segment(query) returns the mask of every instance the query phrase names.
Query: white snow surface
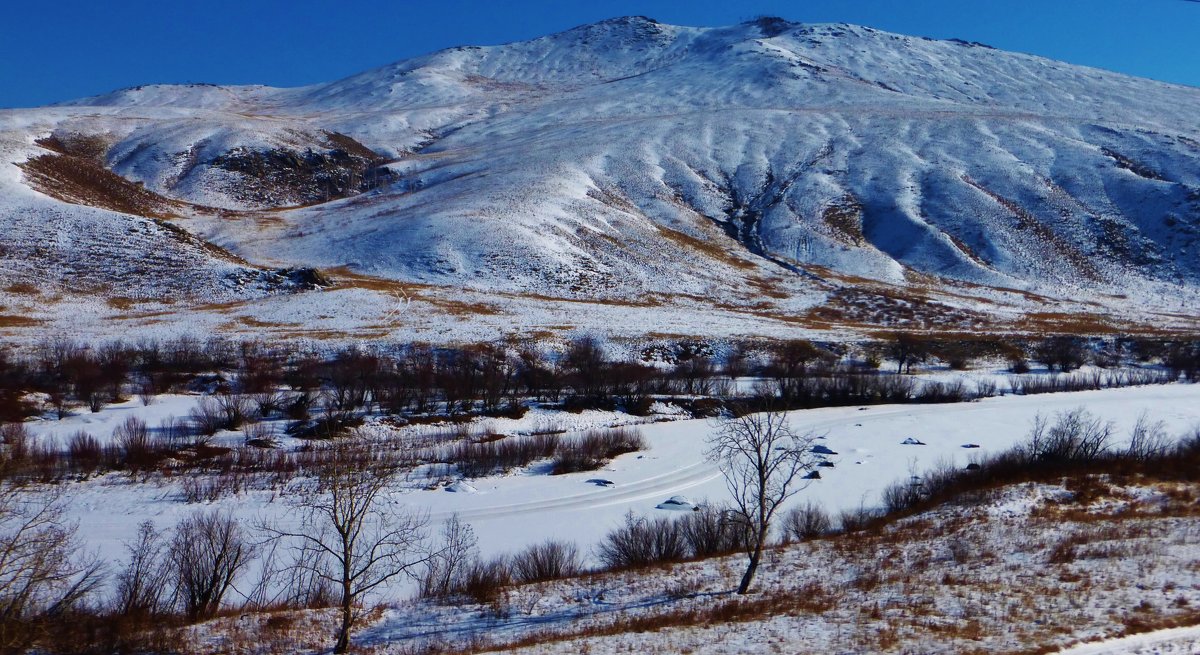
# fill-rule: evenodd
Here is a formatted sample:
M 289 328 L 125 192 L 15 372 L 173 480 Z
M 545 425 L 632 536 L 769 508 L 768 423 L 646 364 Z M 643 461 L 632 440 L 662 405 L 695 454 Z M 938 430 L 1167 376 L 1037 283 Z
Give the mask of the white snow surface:
M 1200 652 L 1200 625 L 1189 627 L 1174 628 L 1087 643 L 1059 651 L 1054 655 L 1193 655 Z
M 1200 385 L 1172 385 L 1031 396 L 1007 396 L 960 404 L 853 407 L 804 410 L 788 414 L 793 428 L 822 437 L 816 442 L 838 453 L 826 456 L 836 467 L 818 469 L 822 475 L 793 499 L 793 503 L 813 502 L 833 513 L 877 506 L 885 486 L 945 462 L 962 467 L 979 455 L 1000 452 L 1023 440 L 1035 415 L 1047 416 L 1081 407 L 1114 424 L 1117 447 L 1142 412 L 1163 423 L 1171 435 L 1183 435 L 1200 427 Z M 509 474 L 454 482 L 453 488 L 426 489 L 430 481 L 421 475 L 404 481 L 391 491 L 388 501 L 428 516 L 433 527 L 455 514 L 475 529 L 484 556 L 509 553 L 550 538 L 575 542 L 591 561 L 593 547 L 630 512 L 639 515 L 673 515 L 675 511 L 654 508 L 677 495 L 696 503 L 720 503 L 728 496 L 720 471 L 705 458 L 706 438 L 717 426 L 708 420 L 669 420 L 638 425 L 648 446 L 644 451 L 619 456 L 601 471 L 552 476 L 543 462 Z M 130 539 L 137 524 L 147 519 L 164 529 L 198 509 L 219 509 L 230 512 L 249 525 L 264 519 L 288 520 L 291 487 L 246 491 L 209 503 L 185 503 L 181 480 L 150 475 L 147 483 L 123 474 L 111 474 L 69 485 L 70 513 L 90 546 L 109 558 L 122 558 L 122 541 Z M 103 439 L 127 416 L 142 415 L 152 426 L 167 416 L 185 416 L 196 396 L 164 396 L 146 408 L 134 401 L 107 408 L 99 414 L 82 414 L 59 421 L 34 422 L 28 425 L 37 438 L 61 440 L 80 429 Z M 520 420 L 490 419 L 475 428 L 501 434 L 519 435 L 556 428 L 577 431 L 604 425 L 643 423 L 646 419 L 599 411 L 570 414 L 534 410 Z M 222 433 L 215 443 L 233 445 L 241 439 L 240 433 Z M 903 445 L 904 438 L 916 436 L 927 445 Z M 383 424 L 369 424 L 367 432 L 388 430 Z M 612 481 L 612 486 L 588 482 L 597 478 Z M 284 439 L 284 447 L 298 445 L 298 441 Z M 978 449 L 962 448 L 967 442 L 981 445 Z

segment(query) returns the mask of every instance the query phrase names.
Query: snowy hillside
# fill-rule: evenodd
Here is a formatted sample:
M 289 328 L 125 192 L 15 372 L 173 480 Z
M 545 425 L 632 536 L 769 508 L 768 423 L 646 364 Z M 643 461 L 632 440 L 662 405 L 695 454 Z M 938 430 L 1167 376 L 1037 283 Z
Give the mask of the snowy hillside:
M 49 108 L 0 112 L 4 232 L 43 240 L 51 226 L 22 223 L 20 207 L 77 220 L 94 211 L 31 196 L 20 184 L 71 202 L 96 205 L 93 197 L 68 197 L 14 164 L 50 154 L 44 139 L 87 140 L 98 163 L 169 205 L 162 216 L 257 266 L 329 268 L 475 293 L 668 304 L 695 298 L 704 310 L 732 308 L 768 320 L 804 318 L 804 326 L 888 324 L 880 314 L 897 295 L 942 303 L 931 310 L 957 328 L 978 328 L 987 316 L 1011 320 L 1061 298 L 1057 311 L 1125 316 L 1156 324 L 1193 320 L 1186 308 L 1200 285 L 1200 162 L 1200 91 L 955 41 L 938 41 L 843 25 L 801 25 L 770 18 L 725 28 L 677 27 L 635 17 L 609 20 L 527 42 L 441 51 L 327 84 L 291 89 L 194 85 L 137 87 Z M 561 323 L 577 324 L 588 307 L 577 303 Z M 134 255 L 116 244 L 103 252 L 116 261 Z M 687 318 L 667 331 L 692 331 Z

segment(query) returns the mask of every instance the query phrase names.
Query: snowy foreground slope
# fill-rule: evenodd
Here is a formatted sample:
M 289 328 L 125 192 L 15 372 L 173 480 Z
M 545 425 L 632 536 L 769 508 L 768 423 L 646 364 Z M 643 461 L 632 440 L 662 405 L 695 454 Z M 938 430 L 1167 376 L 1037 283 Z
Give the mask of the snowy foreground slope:
M 917 324 L 972 329 L 998 322 L 1052 327 L 1057 315 L 1083 313 L 1168 327 L 1194 324 L 1200 242 L 1200 91 L 953 41 L 936 41 L 844 25 L 801 25 L 770 18 L 725 28 L 677 27 L 635 17 L 609 20 L 526 42 L 446 50 L 326 84 L 293 89 L 193 85 L 136 87 L 55 107 L 0 112 L 0 195 L 5 287 L 36 277 L 57 306 L 12 292 L 11 310 L 86 334 L 177 329 L 183 322 L 204 330 L 432 338 L 494 336 L 505 329 L 557 332 L 575 330 L 727 334 L 887 324 L 900 311 L 911 311 Z M 141 277 L 122 275 L 122 267 L 141 256 L 116 238 L 80 245 L 72 224 L 84 221 L 115 233 L 141 225 L 127 214 L 150 214 L 221 246 Z M 260 266 L 333 268 L 334 288 L 300 293 L 261 282 Z M 72 187 L 58 168 L 98 167 L 132 183 Z M 114 262 L 112 271 L 88 276 L 102 291 L 82 294 L 76 250 Z M 148 320 L 120 318 L 104 297 L 136 298 Z M 617 324 L 588 314 L 615 304 L 641 315 Z M 188 287 L 190 303 L 160 307 L 173 285 Z M 397 295 L 426 304 L 397 320 Z M 164 248 L 179 247 L 164 234 L 150 237 Z M 49 257 L 67 262 L 51 271 L 39 265 Z M 471 317 L 462 332 L 452 318 Z
M 729 495 L 719 469 L 705 458 L 706 440 L 717 424 L 701 419 L 645 421 L 622 413 L 593 411 L 565 415 L 561 412 L 532 411 L 521 419 L 479 419 L 473 431 L 520 435 L 556 429 L 574 432 L 608 425 L 638 425 L 648 448 L 616 458 L 603 471 L 550 476 L 544 463 L 536 463 L 513 474 L 486 476 L 449 488 L 419 475 L 393 489 L 391 501 L 428 515 L 436 524 L 456 514 L 476 530 L 484 556 L 509 553 L 550 538 L 573 540 L 591 558 L 591 549 L 631 511 L 639 515 L 675 515 L 657 506 L 677 494 L 697 503 L 721 503 Z M 838 454 L 827 457 L 836 466 L 820 469 L 822 476 L 793 500 L 797 503 L 815 502 L 833 514 L 879 506 L 886 486 L 945 462 L 963 466 L 979 456 L 1001 453 L 1024 440 L 1033 419 L 1083 407 L 1114 426 L 1114 445 L 1120 448 L 1141 413 L 1162 421 L 1169 436 L 1184 435 L 1200 425 L 1200 386 L 1183 384 L 1028 396 L 1005 396 L 952 405 L 907 405 L 811 409 L 789 413 L 794 428 L 822 436 L 818 442 Z M 184 480 L 165 479 L 148 485 L 121 473 L 112 473 L 70 486 L 72 514 L 91 545 L 107 557 L 118 558 L 133 526 L 147 519 L 166 529 L 199 507 L 227 510 L 252 525 L 257 516 L 285 516 L 290 510 L 286 500 L 297 491 L 287 486 L 250 489 L 209 502 L 188 502 Z M 197 401 L 197 396 L 165 396 L 146 408 L 135 401 L 107 408 L 102 412 L 26 424 L 42 443 L 61 445 L 79 429 L 106 441 L 114 428 L 133 414 L 155 425 L 170 417 L 184 417 Z M 368 424 L 365 432 L 386 439 L 394 428 L 384 422 Z M 227 432 L 213 443 L 232 446 L 245 440 L 241 433 Z M 597 477 L 613 482 L 611 486 L 594 484 Z M 925 445 L 904 444 L 911 437 Z
M 757 592 L 741 599 L 732 593 L 744 565 L 741 555 L 510 587 L 491 602 L 408 600 L 405 589 L 390 589 L 354 640 L 368 652 L 673 653 L 996 653 L 1063 652 L 1072 655 L 1194 653 L 1200 634 L 1192 627 L 1116 639 L 1112 637 L 1195 620 L 1200 594 L 1197 494 L 1195 484 L 1159 482 L 1128 475 L 1085 483 L 1023 483 L 899 520 L 885 528 L 799 543 L 773 550 L 762 570 Z M 821 409 L 790 413 L 795 426 L 825 431 L 838 461 L 796 501 L 813 501 L 834 512 L 876 506 L 882 484 L 942 460 L 964 463 L 968 457 L 961 444 L 973 441 L 992 454 L 1021 441 L 1031 416 L 1084 406 L 1126 433 L 1139 413 L 1147 409 L 1174 434 L 1195 428 L 1200 417 L 1196 384 L 1105 391 L 1001 398 L 960 405 Z M 392 501 L 432 510 L 434 520 L 447 517 L 450 508 L 477 530 L 482 551 L 493 556 L 549 537 L 576 542 L 590 554 L 603 530 L 617 526 L 624 511 L 650 517 L 677 516 L 679 511 L 655 506 L 672 494 L 720 501 L 722 490 L 689 458 L 713 426 L 705 421 L 683 420 L 644 427 L 649 450 L 620 457 L 605 472 L 547 476 L 535 467 L 507 476 L 471 480 L 476 492 L 413 487 L 390 494 Z M 243 518 L 246 525 L 267 515 L 287 521 L 289 489 L 250 491 L 202 505 L 182 503 L 176 482 L 149 483 L 111 476 L 70 485 L 72 504 L 82 530 L 106 556 L 118 551 L 116 536 L 145 518 L 164 528 L 195 508 L 221 508 Z M 241 614 L 190 627 L 185 652 L 327 652 L 332 610 Z M 165 397 L 160 408 L 113 407 L 93 419 L 102 423 L 135 411 L 161 414 L 180 400 Z M 538 428 L 535 414 L 526 425 L 495 425 L 499 430 Z M 597 474 L 617 482 L 606 489 L 587 482 Z M 923 446 L 903 445 L 904 435 L 922 437 Z M 583 415 L 578 424 L 614 418 Z

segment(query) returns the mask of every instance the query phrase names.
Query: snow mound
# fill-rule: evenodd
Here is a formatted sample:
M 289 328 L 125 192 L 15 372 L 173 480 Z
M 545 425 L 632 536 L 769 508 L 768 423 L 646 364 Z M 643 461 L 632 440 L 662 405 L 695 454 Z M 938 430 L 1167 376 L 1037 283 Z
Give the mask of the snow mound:
M 479 493 L 477 488 L 463 480 L 459 480 L 446 486 L 445 490 L 449 492 L 473 494 Z
M 657 509 L 680 511 L 691 511 L 698 508 L 687 496 L 676 495 L 661 503 L 656 506 Z

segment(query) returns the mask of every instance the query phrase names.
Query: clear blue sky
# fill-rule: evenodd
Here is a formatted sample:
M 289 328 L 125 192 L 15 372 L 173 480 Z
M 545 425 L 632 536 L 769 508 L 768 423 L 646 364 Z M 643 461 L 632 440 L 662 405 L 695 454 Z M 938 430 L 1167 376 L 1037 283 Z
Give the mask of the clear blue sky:
M 850 22 L 906 34 L 980 41 L 990 45 L 1172 82 L 1200 86 L 1200 0 L 592 0 L 434 0 L 427 2 L 400 0 L 7 0 L 0 21 L 0 107 L 36 106 L 139 84 L 198 82 L 292 86 L 332 80 L 393 61 L 456 45 L 486 45 L 530 38 L 613 16 L 639 14 L 669 23 L 689 25 L 726 25 L 769 14 L 806 22 Z

